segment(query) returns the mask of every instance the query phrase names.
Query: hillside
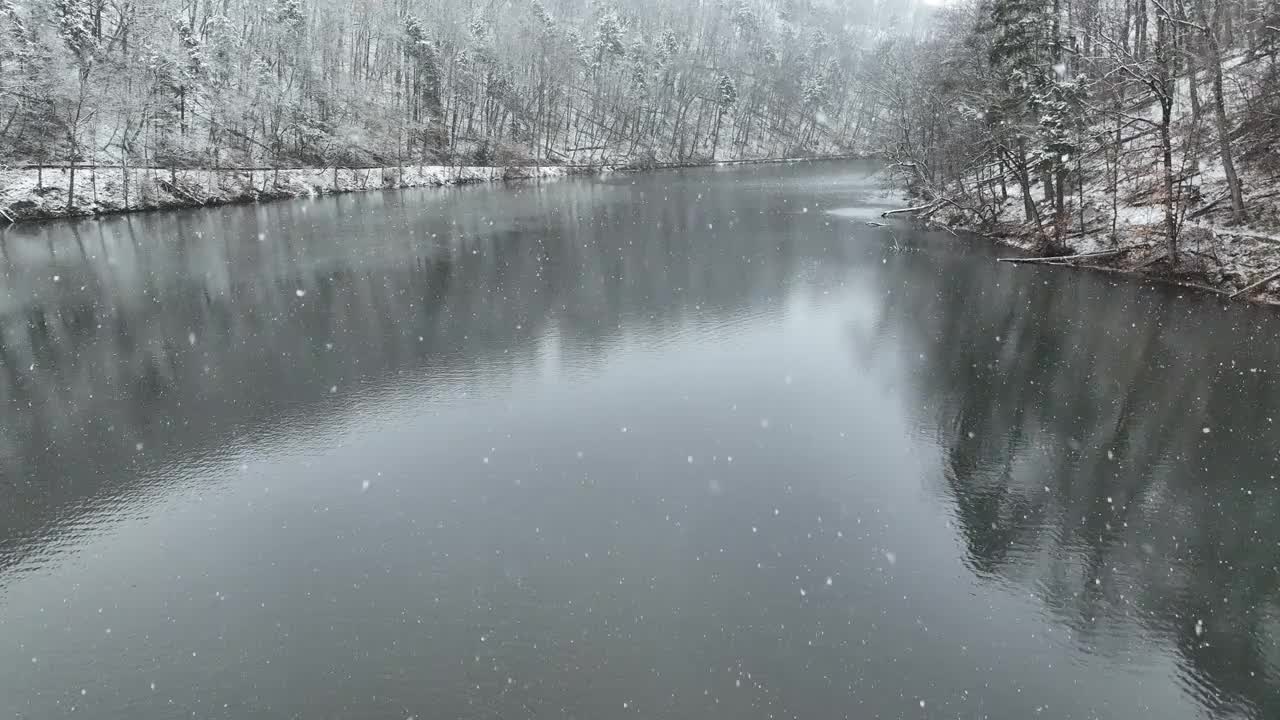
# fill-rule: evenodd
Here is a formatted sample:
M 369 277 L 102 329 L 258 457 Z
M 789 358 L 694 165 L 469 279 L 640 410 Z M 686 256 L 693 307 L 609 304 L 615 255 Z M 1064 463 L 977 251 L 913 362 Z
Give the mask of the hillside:
M 882 62 L 871 84 L 885 101 L 877 121 L 883 146 L 917 198 L 915 216 L 928 222 L 989 233 L 1053 262 L 1143 274 L 1233 297 L 1274 300 L 1279 289 L 1266 280 L 1280 267 L 1280 170 L 1274 150 L 1280 139 L 1280 69 L 1277 64 L 1276 8 L 1202 0 L 1145 9 L 1145 3 L 1096 7 L 1092 16 L 1025 0 L 983 0 L 952 8 L 939 23 L 939 33 L 899 50 L 897 60 Z M 914 135 L 897 132 L 900 127 L 915 127 Z
M 999 219 L 993 224 L 971 217 L 968 224 L 995 232 L 1009 241 L 1033 251 L 1046 250 L 1062 254 L 1098 254 L 1079 261 L 1127 271 L 1150 270 L 1171 275 L 1173 279 L 1233 295 L 1280 266 L 1280 169 L 1272 149 L 1280 138 L 1280 127 L 1243 126 L 1232 133 L 1241 151 L 1235 164 L 1247 217 L 1239 223 L 1233 216 L 1230 187 L 1218 147 L 1204 138 L 1206 128 L 1196 128 L 1189 75 L 1177 79 L 1171 121 L 1172 134 L 1189 140 L 1175 157 L 1175 218 L 1180 262 L 1172 272 L 1166 261 L 1169 246 L 1165 223 L 1158 127 L 1141 128 L 1142 122 L 1131 123 L 1132 132 L 1117 143 L 1105 127 L 1094 127 L 1092 135 L 1107 140 L 1094 143 L 1081 155 L 1072 216 L 1058 248 L 1044 240 L 1051 235 L 1016 219 L 1023 204 L 1021 190 L 1015 184 L 997 210 Z M 1267 79 L 1274 56 L 1247 57 L 1240 54 L 1224 63 L 1225 106 L 1232 117 L 1248 114 L 1249 97 L 1239 89 L 1256 86 Z M 1132 109 L 1134 117 L 1151 117 L 1159 112 L 1158 101 L 1146 97 Z M 1208 85 L 1207 73 L 1199 72 L 1195 82 L 1202 88 Z M 1042 183 L 1033 183 L 1033 192 L 1043 193 Z M 1046 218 L 1054 211 L 1045 206 Z
M 853 79 L 876 28 L 910 20 L 911 6 L 862 6 L 830 0 L 739 0 L 735 2 L 527 0 L 481 3 L 422 0 L 393 4 L 345 0 L 245 0 L 217 4 L 158 0 L 121 4 L 87 0 L 0 1 L 0 168 L 56 167 L 71 177 L 46 189 L 42 172 L 36 178 L 39 204 L 83 213 L 84 182 L 69 195 L 84 167 L 113 168 L 120 179 L 138 167 L 156 171 L 246 169 L 549 165 L 642 165 L 844 153 L 867 147 L 870 107 L 854 90 Z M 29 178 L 9 176 L 8 203 Z

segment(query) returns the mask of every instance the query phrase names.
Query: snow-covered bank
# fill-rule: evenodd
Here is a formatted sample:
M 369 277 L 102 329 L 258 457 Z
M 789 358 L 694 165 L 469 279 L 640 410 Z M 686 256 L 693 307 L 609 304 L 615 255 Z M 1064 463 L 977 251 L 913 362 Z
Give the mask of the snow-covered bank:
M 1067 241 L 1061 250 L 1064 256 L 1018 257 L 1008 258 L 1012 262 L 1038 262 L 1055 266 L 1115 273 L 1218 295 L 1228 299 L 1280 306 L 1280 243 L 1269 237 L 1247 234 L 1219 233 L 1215 236 L 1202 236 L 1202 242 L 1181 251 L 1176 272 L 1170 272 L 1162 241 L 1146 239 L 1126 244 L 1099 244 L 1082 237 L 1083 242 Z M 1035 255 L 1038 242 L 1022 233 L 987 232 L 980 233 L 1004 245 L 1026 251 L 1026 255 Z
M 923 221 L 978 233 L 1037 256 L 1084 256 L 1051 264 L 1111 271 L 1199 289 L 1234 299 L 1280 305 L 1280 177 L 1274 149 L 1280 144 L 1280 126 L 1250 116 L 1250 99 L 1241 88 L 1262 87 L 1272 75 L 1275 58 L 1238 55 L 1222 63 L 1228 82 L 1224 100 L 1227 116 L 1236 118 L 1234 168 L 1240 178 L 1243 223 L 1236 220 L 1220 144 L 1213 141 L 1213 126 L 1193 107 L 1190 75 L 1175 79 L 1170 120 L 1172 193 L 1165 189 L 1159 128 L 1150 118 L 1158 116 L 1158 107 L 1149 93 L 1133 97 L 1131 111 L 1148 119 L 1134 122 L 1129 116 L 1095 118 L 1075 156 L 1066 156 L 1070 170 L 1060 216 L 1034 166 L 1027 182 L 1031 203 L 1024 202 L 1022 183 L 1008 165 L 991 160 L 966 177 L 933 184 L 923 181 L 910 164 L 895 168 L 918 192 L 905 204 L 924 208 L 912 214 Z M 1196 78 L 1202 96 L 1213 83 L 1203 70 Z M 1165 212 L 1170 212 L 1174 228 L 1172 244 Z
M 1177 263 L 1169 263 L 1162 208 L 1158 194 L 1152 191 L 1154 172 L 1143 174 L 1140 167 L 1119 182 L 1120 192 L 1113 198 L 1105 179 L 1105 169 L 1097 158 L 1089 158 L 1084 167 L 1093 170 L 1094 179 L 1077 190 L 1080 202 L 1056 252 L 1062 254 L 1087 254 L 1126 249 L 1122 252 L 1083 260 L 1078 265 L 1094 269 L 1103 269 L 1218 293 L 1227 298 L 1280 305 L 1280 279 L 1270 279 L 1280 268 L 1280 198 L 1268 165 L 1254 162 L 1242 163 L 1241 174 L 1251 221 L 1243 226 L 1231 223 L 1227 183 L 1219 160 L 1208 152 L 1199 157 L 1198 170 L 1188 174 L 1188 198 L 1180 208 Z M 1045 236 L 1053 230 L 1006 224 L 981 229 L 975 224 L 972 228 L 993 236 L 1002 242 L 1033 252 L 1046 247 Z M 1005 217 L 1015 217 L 1023 199 L 1015 186 L 1010 191 Z
M 570 175 L 617 171 L 637 172 L 649 170 L 863 159 L 867 156 L 842 154 L 807 157 L 772 157 L 722 161 L 610 166 L 411 166 L 361 169 L 319 168 L 208 170 L 127 169 L 127 175 L 119 168 L 76 169 L 74 206 L 68 207 L 67 199 L 71 178 L 67 169 L 45 168 L 42 173 L 34 169 L 0 170 L 0 227 L 7 223 L 162 209 L 186 208 L 361 191 L 443 186 L 513 180 L 551 179 Z
M 181 170 L 100 168 L 75 170 L 75 203 L 67 204 L 72 174 L 66 169 L 22 170 L 0 170 L 0 223 L 147 210 L 205 206 L 356 191 L 439 186 L 507 180 L 556 178 L 589 169 L 557 166 L 520 166 L 500 167 L 436 165 L 361 169 L 311 168 L 236 170 Z
M 1131 206 L 1118 208 L 1117 214 L 1137 218 L 1118 223 L 1114 236 L 1108 228 L 1086 226 L 1086 231 L 1067 234 L 1059 243 L 1048 238 L 1045 228 L 1007 222 L 992 224 L 963 211 L 950 212 L 941 219 L 929 217 L 926 224 L 975 234 L 1023 252 L 1010 262 L 1042 264 L 1116 273 L 1219 295 L 1228 300 L 1280 305 L 1280 224 L 1255 222 L 1247 227 L 1218 224 L 1209 219 L 1186 221 L 1180 227 L 1178 261 L 1171 265 L 1162 223 L 1145 221 L 1142 216 L 1156 212 L 1152 208 Z
M 1179 255 L 1176 267 L 1170 268 L 1161 223 L 1134 222 L 1121 226 L 1117 239 L 1102 231 L 1071 234 L 1044 256 L 1045 240 L 1034 228 L 1014 224 L 986 225 L 954 215 L 948 227 L 965 230 L 991 239 L 996 242 L 1043 258 L 1045 264 L 1121 274 L 1220 295 L 1225 299 L 1280 305 L 1280 227 L 1226 227 L 1207 223 L 1185 223 L 1181 230 Z
M 871 160 L 877 156 L 865 153 L 842 153 L 805 156 L 769 157 L 750 158 L 727 160 L 713 160 L 682 162 L 666 162 L 630 163 L 611 166 L 605 169 L 610 171 L 639 172 L 652 170 L 709 167 L 728 167 L 767 164 L 781 164 L 816 161 L 853 160 Z

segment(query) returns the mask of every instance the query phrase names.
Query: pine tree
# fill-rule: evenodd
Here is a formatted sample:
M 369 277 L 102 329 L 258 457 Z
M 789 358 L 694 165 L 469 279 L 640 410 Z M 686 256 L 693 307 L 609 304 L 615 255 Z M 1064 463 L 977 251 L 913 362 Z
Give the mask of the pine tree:
M 1025 221 L 1039 223 L 1039 216 L 1031 190 L 1031 150 L 1037 143 L 1039 132 L 1037 100 L 1043 97 L 1051 80 L 1052 21 L 1043 2 L 1039 0 L 988 0 L 978 32 L 990 38 L 988 60 L 994 86 L 987 96 L 988 102 L 984 112 L 994 147 L 1016 175 L 1022 193 Z M 1049 169 L 1040 163 L 1040 175 L 1045 188 L 1049 189 Z M 1038 152 L 1036 160 L 1043 160 Z

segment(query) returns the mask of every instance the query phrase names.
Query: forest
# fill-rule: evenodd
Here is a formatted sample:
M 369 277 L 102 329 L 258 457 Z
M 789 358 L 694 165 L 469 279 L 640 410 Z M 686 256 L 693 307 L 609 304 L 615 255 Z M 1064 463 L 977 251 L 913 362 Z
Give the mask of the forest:
M 358 167 L 446 164 L 647 164 L 837 153 L 857 148 L 870 131 L 873 107 L 857 93 L 853 75 L 876 27 L 895 24 L 909 8 L 886 5 L 803 0 L 618 0 L 404 0 L 386 3 L 375 0 L 0 0 L 0 162 L 12 166 L 89 164 L 167 168 L 300 167 Z
M 1280 2 L 1262 0 L 979 0 L 950 5 L 936 17 L 930 32 L 911 41 L 889 40 L 870 56 L 876 67 L 864 69 L 865 89 L 879 98 L 876 135 L 880 148 L 922 201 L 904 210 L 935 224 L 976 228 L 1004 235 L 1058 263 L 1105 264 L 1175 276 L 1232 296 L 1254 291 L 1276 275 L 1255 279 L 1258 267 L 1276 263 L 1276 229 L 1280 224 L 1275 146 L 1280 130 L 1280 69 L 1275 60 L 1280 31 Z

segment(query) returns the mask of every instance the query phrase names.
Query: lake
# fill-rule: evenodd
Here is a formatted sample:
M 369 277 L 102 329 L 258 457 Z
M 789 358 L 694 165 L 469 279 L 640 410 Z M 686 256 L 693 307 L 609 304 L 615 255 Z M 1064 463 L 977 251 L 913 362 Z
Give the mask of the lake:
M 981 240 L 865 223 L 896 203 L 870 164 L 829 162 L 608 175 L 535 184 L 375 193 L 12 227 L 0 236 L 0 718 L 193 718 L 762 718 L 1272 718 L 1280 716 L 1280 386 L 1280 318 L 1273 312 L 1099 274 L 995 263 L 1000 251 Z

